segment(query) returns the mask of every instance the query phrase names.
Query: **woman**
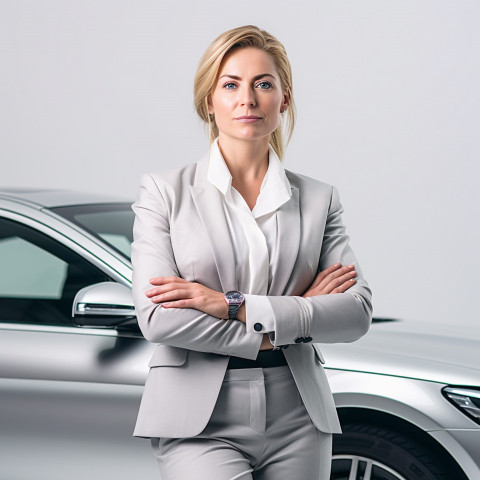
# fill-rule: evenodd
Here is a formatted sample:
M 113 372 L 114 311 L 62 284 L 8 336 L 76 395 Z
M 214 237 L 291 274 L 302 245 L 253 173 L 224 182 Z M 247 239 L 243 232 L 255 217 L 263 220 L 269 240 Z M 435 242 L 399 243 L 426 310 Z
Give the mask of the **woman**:
M 331 434 L 341 430 L 323 366 L 322 354 L 313 342 L 352 342 L 367 332 L 371 318 L 371 294 L 349 245 L 341 219 L 342 209 L 336 189 L 326 184 L 285 170 L 280 162 L 283 152 L 283 130 L 290 136 L 294 122 L 291 69 L 283 45 L 273 36 L 251 25 L 224 32 L 209 47 L 199 64 L 194 87 L 196 112 L 209 125 L 210 153 L 199 162 L 168 173 L 144 175 L 135 205 L 134 242 L 132 246 L 133 290 L 139 324 L 146 339 L 158 344 L 152 358 L 134 435 L 150 438 L 164 480 L 301 479 L 328 479 L 331 456 Z

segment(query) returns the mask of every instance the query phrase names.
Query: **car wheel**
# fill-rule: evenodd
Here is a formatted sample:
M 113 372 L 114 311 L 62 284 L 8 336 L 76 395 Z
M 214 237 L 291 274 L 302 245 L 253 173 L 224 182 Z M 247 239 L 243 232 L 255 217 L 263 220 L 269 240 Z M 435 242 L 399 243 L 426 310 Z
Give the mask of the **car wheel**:
M 452 480 L 452 470 L 438 454 L 425 446 L 419 441 L 411 438 L 401 433 L 389 430 L 385 428 L 371 425 L 353 424 L 342 425 L 343 435 L 334 435 L 331 480 Z

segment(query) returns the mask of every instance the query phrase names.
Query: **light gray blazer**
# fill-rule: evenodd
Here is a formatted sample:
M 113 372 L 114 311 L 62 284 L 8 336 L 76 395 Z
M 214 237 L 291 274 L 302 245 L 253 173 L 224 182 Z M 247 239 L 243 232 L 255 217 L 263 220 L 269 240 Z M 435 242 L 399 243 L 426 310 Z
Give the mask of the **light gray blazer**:
M 179 276 L 189 281 L 196 281 L 212 289 L 225 292 L 236 289 L 234 255 L 220 193 L 207 179 L 208 156 L 199 162 L 165 174 L 146 174 L 142 178 L 138 199 L 132 207 L 136 215 L 132 248 L 133 280 L 133 295 L 139 325 L 146 339 L 158 344 L 151 360 L 134 434 L 141 437 L 188 437 L 198 435 L 209 421 L 226 371 L 229 355 L 256 359 L 262 337 L 258 332 L 247 333 L 244 322 L 221 320 L 194 309 L 164 309 L 146 297 L 145 293 L 151 286 L 148 279 L 159 276 Z M 371 293 L 352 251 L 341 218 L 342 208 L 335 188 L 314 179 L 286 171 L 292 190 L 292 198 L 278 210 L 278 247 L 268 296 L 275 316 L 275 346 L 288 345 L 283 351 L 309 415 L 317 428 L 324 432 L 341 432 L 333 399 L 322 364 L 323 360 L 318 347 L 312 343 L 294 343 L 304 327 L 300 325 L 300 307 L 294 296 L 301 296 L 311 284 L 318 272 L 337 262 L 356 265 L 357 283 L 345 293 L 310 297 L 313 305 L 313 319 L 308 334 L 315 342 L 330 343 L 354 341 L 366 333 L 371 323 Z

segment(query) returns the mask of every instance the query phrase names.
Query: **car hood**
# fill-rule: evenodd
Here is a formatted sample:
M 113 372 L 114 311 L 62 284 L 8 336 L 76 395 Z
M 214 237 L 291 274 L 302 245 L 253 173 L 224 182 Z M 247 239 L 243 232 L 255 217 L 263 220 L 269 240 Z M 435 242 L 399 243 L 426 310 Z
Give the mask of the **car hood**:
M 350 344 L 319 344 L 326 361 L 326 368 L 357 371 L 370 373 L 390 375 L 456 385 L 480 386 L 480 367 L 479 363 L 480 343 L 480 329 L 457 325 L 453 327 L 431 324 L 413 324 L 401 321 L 373 324 L 368 333 L 362 339 Z

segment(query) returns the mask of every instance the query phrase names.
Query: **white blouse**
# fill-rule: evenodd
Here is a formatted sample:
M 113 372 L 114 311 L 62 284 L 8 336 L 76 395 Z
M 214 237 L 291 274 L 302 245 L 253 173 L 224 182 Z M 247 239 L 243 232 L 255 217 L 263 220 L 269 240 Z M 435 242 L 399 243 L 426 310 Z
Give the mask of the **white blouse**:
M 262 183 L 255 207 L 251 210 L 240 193 L 232 185 L 232 177 L 218 147 L 218 137 L 211 146 L 209 160 L 208 179 L 221 193 L 224 200 L 223 205 L 235 256 L 236 277 L 238 288 L 245 296 L 246 316 L 246 327 L 248 332 L 268 333 L 274 331 L 274 314 L 270 303 L 266 297 L 271 283 L 272 267 L 271 259 L 275 258 L 278 245 L 277 210 L 291 199 L 291 187 L 281 163 L 273 148 L 269 145 L 269 162 L 268 169 Z M 260 330 L 258 324 L 262 326 Z

